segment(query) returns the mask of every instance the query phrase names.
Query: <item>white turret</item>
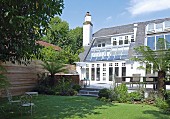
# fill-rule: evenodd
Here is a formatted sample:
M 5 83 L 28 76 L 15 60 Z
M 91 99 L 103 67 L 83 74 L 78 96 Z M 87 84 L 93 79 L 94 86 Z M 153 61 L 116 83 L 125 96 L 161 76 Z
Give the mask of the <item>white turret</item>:
M 87 12 L 85 16 L 85 22 L 83 24 L 83 46 L 88 46 L 89 45 L 92 38 L 92 30 L 93 24 L 91 22 L 91 16 L 89 12 Z

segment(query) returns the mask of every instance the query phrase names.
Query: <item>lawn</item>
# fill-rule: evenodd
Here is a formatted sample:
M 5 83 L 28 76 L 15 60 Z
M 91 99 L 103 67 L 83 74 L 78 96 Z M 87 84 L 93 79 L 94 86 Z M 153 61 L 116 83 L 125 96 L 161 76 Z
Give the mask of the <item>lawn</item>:
M 36 105 L 36 107 L 32 116 L 28 114 L 23 114 L 22 118 L 17 108 L 15 108 L 15 107 L 11 109 L 7 108 L 2 108 L 6 111 L 3 114 L 1 110 L 1 112 L 0 119 L 52 119 L 170 119 L 170 115 L 165 114 L 160 112 L 159 109 L 153 106 L 146 105 L 128 104 L 122 104 L 116 103 L 114 104 L 102 102 L 93 97 L 70 96 L 58 96 L 38 95 L 40 96 L 36 97 L 34 101 Z M 1 99 L 0 102 L 1 100 L 0 106 L 8 106 L 6 99 Z

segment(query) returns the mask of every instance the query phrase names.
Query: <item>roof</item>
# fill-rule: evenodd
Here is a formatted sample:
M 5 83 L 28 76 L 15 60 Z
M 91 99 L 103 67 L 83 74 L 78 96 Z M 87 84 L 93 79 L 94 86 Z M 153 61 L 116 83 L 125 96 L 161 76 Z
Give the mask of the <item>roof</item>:
M 44 41 L 37 41 L 35 42 L 42 46 L 47 47 L 53 47 L 56 51 L 60 51 L 62 49 L 60 47 L 46 42 Z
M 134 24 L 127 24 L 129 25 L 115 26 L 117 27 L 104 28 L 100 30 L 93 34 L 93 38 L 94 37 L 109 36 L 110 35 L 120 34 L 124 33 L 133 32 Z

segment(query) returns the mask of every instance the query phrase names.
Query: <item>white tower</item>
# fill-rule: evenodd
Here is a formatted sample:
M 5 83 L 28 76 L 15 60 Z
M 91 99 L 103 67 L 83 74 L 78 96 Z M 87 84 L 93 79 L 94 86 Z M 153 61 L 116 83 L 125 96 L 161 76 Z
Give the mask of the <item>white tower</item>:
M 83 24 L 83 46 L 88 46 L 89 45 L 92 38 L 92 30 L 93 24 L 91 22 L 91 16 L 89 12 L 87 12 L 85 16 L 85 22 Z

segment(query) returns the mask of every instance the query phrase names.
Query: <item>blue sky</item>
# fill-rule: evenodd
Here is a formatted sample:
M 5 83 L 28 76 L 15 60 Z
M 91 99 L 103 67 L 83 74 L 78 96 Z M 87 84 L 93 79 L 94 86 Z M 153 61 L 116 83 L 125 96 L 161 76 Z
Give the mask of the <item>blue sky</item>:
M 94 33 L 102 28 L 104 28 L 111 27 L 120 25 L 133 23 L 137 22 L 150 20 L 170 17 L 170 0 L 64 0 L 65 7 L 61 16 L 62 19 L 68 22 L 71 29 L 75 28 L 82 25 L 83 24 L 85 15 L 87 11 L 92 15 L 93 31 Z

